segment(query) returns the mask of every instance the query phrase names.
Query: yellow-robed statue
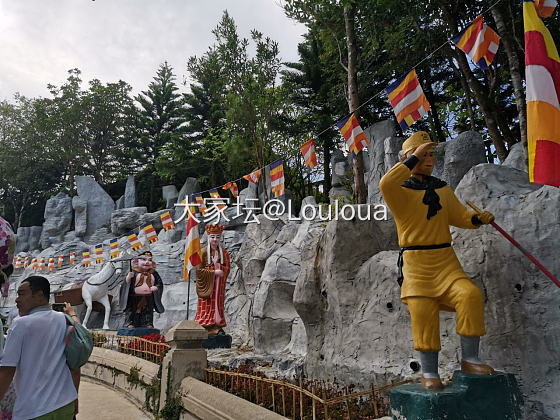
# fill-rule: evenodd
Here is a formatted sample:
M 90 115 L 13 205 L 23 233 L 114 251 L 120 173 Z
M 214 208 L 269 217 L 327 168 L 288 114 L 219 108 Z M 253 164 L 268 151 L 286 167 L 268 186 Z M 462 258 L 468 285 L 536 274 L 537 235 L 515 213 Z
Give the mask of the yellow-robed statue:
M 468 229 L 475 229 L 494 220 L 494 216 L 488 212 L 477 213 L 469 210 L 459 202 L 452 189 L 443 181 L 431 176 L 435 163 L 433 147 L 434 143 L 426 132 L 417 132 L 403 143 L 401 161 L 388 171 L 380 181 L 380 190 L 395 219 L 400 249 L 399 262 L 399 283 L 402 283 L 401 298 L 408 307 L 411 318 L 414 347 L 419 352 L 422 369 L 422 386 L 427 389 L 444 388 L 438 373 L 438 353 L 440 349 L 439 310 L 456 312 L 456 330 L 461 338 L 462 356 L 461 371 L 475 374 L 495 374 L 494 369 L 478 360 L 480 336 L 485 335 L 483 294 L 464 272 L 451 246 L 450 225 Z

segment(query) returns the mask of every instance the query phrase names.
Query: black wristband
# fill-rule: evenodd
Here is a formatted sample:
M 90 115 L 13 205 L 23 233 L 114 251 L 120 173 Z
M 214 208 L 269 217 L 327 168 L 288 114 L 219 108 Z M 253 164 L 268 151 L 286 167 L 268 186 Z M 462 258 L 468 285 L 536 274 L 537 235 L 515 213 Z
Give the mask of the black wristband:
M 483 224 L 479 219 L 477 215 L 476 214 L 472 216 L 471 219 L 472 224 L 476 226 L 481 226 Z
M 418 157 L 411 155 L 410 157 L 403 162 L 411 171 L 419 161 Z

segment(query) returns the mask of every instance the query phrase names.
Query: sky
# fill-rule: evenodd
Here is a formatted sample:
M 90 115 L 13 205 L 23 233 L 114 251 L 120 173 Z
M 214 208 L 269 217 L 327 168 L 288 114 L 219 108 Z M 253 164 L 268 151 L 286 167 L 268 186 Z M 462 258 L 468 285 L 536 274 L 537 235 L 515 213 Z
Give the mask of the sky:
M 280 5 L 281 0 L 0 0 L 0 100 L 11 100 L 16 92 L 29 97 L 49 96 L 48 83 L 59 86 L 65 82 L 68 69 L 78 68 L 82 71 L 83 89 L 87 88 L 87 81 L 96 78 L 104 83 L 124 80 L 132 86 L 134 94 L 146 89 L 161 63 L 166 61 L 172 66 L 180 84 L 186 76 L 186 62 L 190 56 L 203 54 L 214 42 L 212 31 L 217 25 L 225 9 L 234 18 L 241 36 L 249 38 L 251 29 L 256 29 L 278 42 L 281 61 L 297 61 L 297 46 L 306 30 L 304 26 L 287 18 Z

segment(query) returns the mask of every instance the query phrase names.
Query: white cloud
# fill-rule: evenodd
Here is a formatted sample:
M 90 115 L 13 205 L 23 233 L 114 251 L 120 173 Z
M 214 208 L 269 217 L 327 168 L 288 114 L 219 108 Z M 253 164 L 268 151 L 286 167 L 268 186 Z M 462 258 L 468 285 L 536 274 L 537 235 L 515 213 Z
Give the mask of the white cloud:
M 97 78 L 104 82 L 113 82 L 121 79 L 131 84 L 135 92 L 146 89 L 161 62 L 167 61 L 173 67 L 179 82 L 184 78 L 188 56 L 203 54 L 214 41 L 211 31 L 218 23 L 225 8 L 234 19 L 241 37 L 249 37 L 250 29 L 257 29 L 278 42 L 283 61 L 297 61 L 297 46 L 306 27 L 288 19 L 276 0 L 28 0 L 22 1 L 0 0 L 0 49 L 2 56 L 0 63 L 0 99 L 10 99 L 16 91 L 28 96 L 48 96 L 47 83 L 59 85 L 67 78 L 67 70 L 77 67 L 82 71 L 82 80 L 87 81 Z

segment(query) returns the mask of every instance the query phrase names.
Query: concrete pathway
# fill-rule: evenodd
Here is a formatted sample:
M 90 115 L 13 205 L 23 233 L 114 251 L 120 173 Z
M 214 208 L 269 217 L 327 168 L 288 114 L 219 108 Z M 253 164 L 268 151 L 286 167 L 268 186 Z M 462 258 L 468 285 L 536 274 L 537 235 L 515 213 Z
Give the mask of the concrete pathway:
M 103 385 L 91 382 L 86 378 L 82 377 L 80 384 L 79 395 L 79 413 L 76 420 L 120 420 L 127 419 L 150 420 L 154 418 L 143 412 L 131 402 L 121 393 Z

